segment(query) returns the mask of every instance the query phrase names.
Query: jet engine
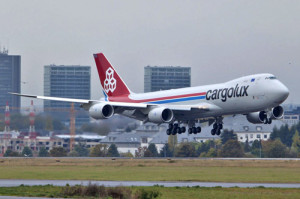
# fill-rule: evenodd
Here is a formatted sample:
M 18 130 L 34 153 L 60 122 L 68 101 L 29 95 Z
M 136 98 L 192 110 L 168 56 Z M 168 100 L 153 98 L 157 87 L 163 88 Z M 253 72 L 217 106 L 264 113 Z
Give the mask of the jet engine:
M 263 123 L 265 118 L 267 117 L 267 115 L 265 111 L 261 111 L 259 112 L 255 112 L 247 114 L 247 120 L 252 123 L 256 124 Z
M 256 124 L 260 123 L 264 123 L 265 119 L 267 118 L 269 114 L 268 114 L 264 111 L 259 111 L 261 112 L 256 112 L 247 114 L 247 120 L 252 123 Z M 284 108 L 283 110 L 282 106 L 276 106 L 278 107 L 274 107 L 271 111 L 271 114 L 270 119 L 278 119 L 282 118 L 284 112 Z
M 271 120 L 272 119 L 278 119 L 282 118 L 283 114 L 284 114 L 284 110 L 282 106 L 276 106 L 278 107 L 274 107 L 272 110 Z
M 95 119 L 106 119 L 111 117 L 114 113 L 114 109 L 111 105 L 103 103 L 100 103 L 96 104 L 90 107 L 89 112 L 90 116 Z
M 167 123 L 172 121 L 174 117 L 173 111 L 167 108 L 162 107 L 158 107 L 151 110 L 148 114 L 148 118 L 150 122 L 157 123 Z

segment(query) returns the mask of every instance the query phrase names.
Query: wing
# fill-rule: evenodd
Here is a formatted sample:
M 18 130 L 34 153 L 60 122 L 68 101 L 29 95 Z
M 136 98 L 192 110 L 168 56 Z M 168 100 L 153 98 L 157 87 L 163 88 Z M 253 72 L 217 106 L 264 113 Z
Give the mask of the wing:
M 70 102 L 78 103 L 82 104 L 83 108 L 87 109 L 92 105 L 96 103 L 99 103 L 104 102 L 104 101 L 98 100 L 77 99 L 71 98 L 52 97 L 46 96 L 31 95 L 25 94 L 14 93 L 10 93 L 10 94 L 19 96 L 23 97 L 36 98 L 36 99 L 49 100 L 55 101 Z M 147 108 L 147 104 L 134 103 L 116 102 L 111 102 L 105 101 L 105 103 L 108 104 L 109 104 L 115 107 L 140 108 Z
M 43 96 L 33 95 L 14 93 L 9 93 L 11 94 L 23 97 L 36 98 L 36 99 L 49 100 L 57 101 L 68 102 L 80 103 L 82 108 L 88 110 L 93 105 L 99 103 L 103 103 L 108 104 L 114 107 L 115 113 L 136 119 L 140 120 L 145 121 L 149 112 L 152 108 L 159 107 L 163 107 L 171 109 L 175 113 L 175 118 L 182 121 L 193 120 L 203 117 L 208 113 L 213 112 L 217 112 L 221 108 L 213 104 L 205 103 L 201 103 L 194 105 L 177 105 L 163 104 L 139 103 L 116 102 L 96 100 L 79 99 L 67 98 L 55 97 Z

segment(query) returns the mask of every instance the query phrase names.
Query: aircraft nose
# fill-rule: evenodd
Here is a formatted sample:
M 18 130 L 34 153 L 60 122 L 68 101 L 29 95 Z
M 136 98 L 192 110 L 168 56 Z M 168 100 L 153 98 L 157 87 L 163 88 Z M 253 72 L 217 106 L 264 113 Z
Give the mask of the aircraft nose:
M 285 85 L 280 82 L 280 83 L 277 88 L 276 91 L 277 89 L 278 96 L 279 94 L 281 101 L 282 99 L 282 102 L 287 99 L 287 98 L 289 95 L 289 90 Z

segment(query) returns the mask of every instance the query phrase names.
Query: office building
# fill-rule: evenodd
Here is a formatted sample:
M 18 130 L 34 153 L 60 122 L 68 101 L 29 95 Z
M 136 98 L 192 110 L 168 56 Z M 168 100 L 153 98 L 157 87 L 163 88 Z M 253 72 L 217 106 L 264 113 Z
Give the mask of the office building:
M 90 66 L 85 66 L 71 65 L 67 66 L 63 65 L 48 65 L 44 67 L 44 95 L 46 96 L 59 97 L 81 99 L 91 99 L 90 89 L 90 85 L 91 73 Z M 54 101 L 50 101 L 44 100 L 44 108 L 45 112 L 51 112 L 52 116 L 56 116 L 60 115 L 62 117 L 58 119 L 61 119 L 68 126 L 70 119 L 70 113 L 66 110 L 70 109 L 71 103 L 67 102 Z M 76 110 L 77 110 L 75 123 L 76 127 L 80 127 L 83 124 L 89 122 L 89 118 L 88 113 L 80 109 L 79 104 L 74 104 Z M 58 114 L 59 111 L 65 109 L 66 114 Z
M 179 88 L 190 87 L 191 85 L 191 68 L 189 67 L 185 67 L 175 66 L 177 67 L 169 66 L 147 66 L 145 67 L 144 68 L 144 92 L 150 92 L 162 90 L 174 89 Z
M 3 112 L 7 101 L 9 105 L 9 106 L 14 108 L 11 110 L 18 110 L 19 112 L 20 104 L 20 97 L 18 96 L 12 95 L 7 92 L 13 92 L 20 93 L 21 75 L 21 56 L 19 55 L 8 55 L 8 50 L 3 49 L 2 51 L 0 48 L 0 103 L 1 111 Z

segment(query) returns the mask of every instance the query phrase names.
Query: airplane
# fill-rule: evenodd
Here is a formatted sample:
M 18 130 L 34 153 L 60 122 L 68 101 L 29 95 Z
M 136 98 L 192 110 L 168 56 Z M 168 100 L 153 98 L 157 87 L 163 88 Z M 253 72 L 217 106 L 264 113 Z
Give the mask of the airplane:
M 271 124 L 272 120 L 277 119 L 281 119 L 284 113 L 283 107 L 281 105 L 287 98 L 289 94 L 289 89 L 273 75 L 268 73 L 251 75 L 242 77 L 223 83 L 201 86 L 176 89 L 144 93 L 133 93 L 128 87 L 110 63 L 106 58 L 103 53 L 97 53 L 94 57 L 103 91 L 104 97 L 99 100 L 76 99 L 44 96 L 30 95 L 15 93 L 10 93 L 15 95 L 46 100 L 51 100 L 80 103 L 82 108 L 88 111 L 90 116 L 95 119 L 108 119 L 117 114 L 136 119 L 145 122 L 150 122 L 158 124 L 167 123 L 168 127 L 166 134 L 171 135 L 185 133 L 188 125 L 188 134 L 196 134 L 201 132 L 201 123 L 207 123 L 213 127 L 211 131 L 211 135 L 220 135 L 223 127 L 223 118 L 227 116 L 240 114 L 245 115 L 248 121 L 252 123 L 258 123 Z

